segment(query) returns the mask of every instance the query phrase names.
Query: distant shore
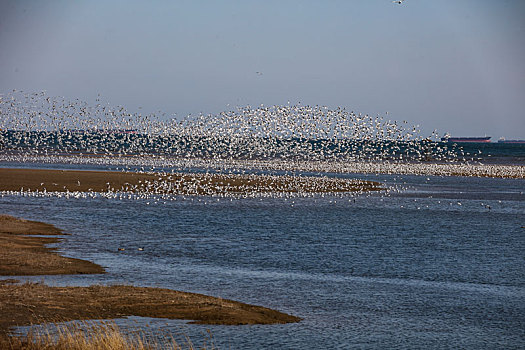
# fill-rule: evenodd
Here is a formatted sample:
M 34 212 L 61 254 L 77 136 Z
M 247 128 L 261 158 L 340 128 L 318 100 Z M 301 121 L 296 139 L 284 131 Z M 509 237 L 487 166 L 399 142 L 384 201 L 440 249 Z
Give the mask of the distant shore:
M 138 193 L 188 195 L 239 195 L 253 193 L 318 193 L 362 192 L 382 190 L 379 182 L 336 178 L 305 176 L 244 175 L 232 174 L 180 173 L 171 174 L 104 171 L 56 170 L 16 168 L 0 168 L 0 191 L 78 192 L 103 192 L 112 191 Z
M 61 322 L 74 320 L 119 318 L 133 315 L 137 316 L 192 320 L 193 323 L 230 325 L 251 324 L 270 324 L 298 322 L 300 318 L 266 308 L 199 294 L 183 292 L 166 289 L 137 287 L 125 285 L 78 287 L 53 287 L 40 283 L 20 283 L 13 279 L 0 280 L 0 347 L 4 344 L 8 344 L 8 335 L 12 327 L 51 322 Z M 43 245 L 60 241 L 55 236 L 65 235 L 60 229 L 45 223 L 20 219 L 6 215 L 0 215 L 0 275 L 7 276 L 87 273 L 87 274 L 104 273 L 104 269 L 99 265 L 83 260 L 63 257 Z

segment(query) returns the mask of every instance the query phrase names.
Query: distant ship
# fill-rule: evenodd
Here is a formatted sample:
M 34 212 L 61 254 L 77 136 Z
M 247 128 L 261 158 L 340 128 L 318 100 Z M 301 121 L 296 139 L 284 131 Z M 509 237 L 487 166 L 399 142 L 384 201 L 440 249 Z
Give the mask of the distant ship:
M 504 138 L 500 138 L 498 141 L 498 143 L 504 143 L 521 144 L 525 144 L 525 140 L 505 140 Z
M 94 130 L 95 133 L 108 134 L 137 134 L 137 131 L 133 129 L 103 129 L 101 130 Z
M 491 138 L 490 136 L 480 137 L 452 137 L 448 135 L 446 135 L 440 139 L 444 142 L 466 143 L 489 143 Z

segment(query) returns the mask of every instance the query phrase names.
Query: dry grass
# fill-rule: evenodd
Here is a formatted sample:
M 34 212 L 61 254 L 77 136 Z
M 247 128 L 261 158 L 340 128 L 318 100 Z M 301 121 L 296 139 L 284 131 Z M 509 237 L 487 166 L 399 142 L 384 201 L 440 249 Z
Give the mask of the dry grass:
M 108 349 L 115 350 L 144 350 L 167 349 L 179 350 L 210 349 L 216 349 L 210 332 L 201 346 L 195 346 L 187 336 L 183 335 L 182 342 L 176 340 L 173 334 L 164 332 L 158 333 L 136 329 L 126 334 L 113 322 L 96 321 L 98 322 L 80 322 L 51 325 L 42 329 L 31 328 L 25 336 L 11 338 L 10 349 L 15 350 L 21 349 L 36 350 L 104 350 Z

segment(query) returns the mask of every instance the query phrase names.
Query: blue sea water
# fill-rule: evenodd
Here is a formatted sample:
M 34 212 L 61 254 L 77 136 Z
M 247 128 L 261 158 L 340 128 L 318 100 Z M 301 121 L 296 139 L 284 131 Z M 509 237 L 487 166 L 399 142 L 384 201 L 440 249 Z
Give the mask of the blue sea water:
M 248 326 L 201 326 L 179 321 L 132 318 L 134 322 L 149 324 L 151 328 L 188 333 L 197 344 L 207 328 L 211 330 L 216 345 L 222 349 L 350 349 L 354 348 L 503 349 L 524 349 L 525 342 L 525 180 L 463 177 L 440 177 L 355 174 L 351 177 L 371 179 L 402 188 L 399 192 L 348 197 L 219 199 L 208 197 L 180 197 L 174 201 L 132 200 L 5 196 L 0 198 L 0 212 L 30 219 L 49 222 L 73 234 L 57 246 L 65 255 L 91 260 L 106 267 L 108 274 L 96 276 L 45 276 L 46 283 L 60 285 L 79 285 L 123 283 L 147 286 L 157 286 L 212 295 L 270 307 L 304 318 L 299 324 Z
M 67 154 L 110 154 L 134 155 L 145 154 L 172 157 L 191 157 L 215 159 L 227 159 L 232 156 L 237 159 L 291 159 L 318 160 L 339 158 L 344 160 L 351 159 L 367 160 L 380 158 L 384 160 L 404 160 L 443 161 L 447 159 L 463 160 L 488 164 L 525 164 L 525 143 L 467 143 L 437 142 L 426 140 L 397 141 L 379 140 L 328 139 L 274 138 L 259 138 L 249 137 L 235 141 L 222 135 L 210 137 L 169 135 L 83 132 L 67 130 L 50 132 L 38 131 L 30 131 L 0 130 L 0 152 L 8 154 L 26 153 L 30 151 L 34 153 L 62 155 Z

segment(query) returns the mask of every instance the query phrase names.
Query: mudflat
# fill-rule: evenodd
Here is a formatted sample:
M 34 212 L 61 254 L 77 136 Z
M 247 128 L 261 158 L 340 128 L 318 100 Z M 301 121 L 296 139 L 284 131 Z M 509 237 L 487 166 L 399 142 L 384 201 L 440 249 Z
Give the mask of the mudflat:
M 20 219 L 5 215 L 0 215 L 0 275 L 8 276 L 21 275 L 46 275 L 69 274 L 93 274 L 104 273 L 104 269 L 100 266 L 91 262 L 83 260 L 60 256 L 54 249 L 46 247 L 47 244 L 56 243 L 62 239 L 58 237 L 66 235 L 61 230 L 49 224 L 39 222 Z
M 111 191 L 140 193 L 196 195 L 217 195 L 278 192 L 283 193 L 331 193 L 381 190 L 381 184 L 377 182 L 335 178 L 306 176 L 286 176 L 222 174 L 186 173 L 168 174 L 102 171 L 57 170 L 39 169 L 0 168 L 0 191 L 79 192 L 104 192 Z
M 232 325 L 249 324 L 269 324 L 299 322 L 300 318 L 263 307 L 199 294 L 176 291 L 167 289 L 138 287 L 125 285 L 77 287 L 54 287 L 39 283 L 21 283 L 13 279 L 0 280 L 0 345 L 8 343 L 7 337 L 12 327 L 40 323 L 90 319 L 104 319 L 117 318 L 134 315 L 139 316 L 190 320 L 195 323 Z M 92 273 L 104 273 L 104 268 L 91 262 L 63 257 L 44 245 L 61 239 L 56 237 L 44 237 L 49 235 L 56 236 L 65 235 L 61 230 L 49 224 L 21 219 L 6 215 L 0 215 L 0 275 L 18 275 Z

